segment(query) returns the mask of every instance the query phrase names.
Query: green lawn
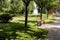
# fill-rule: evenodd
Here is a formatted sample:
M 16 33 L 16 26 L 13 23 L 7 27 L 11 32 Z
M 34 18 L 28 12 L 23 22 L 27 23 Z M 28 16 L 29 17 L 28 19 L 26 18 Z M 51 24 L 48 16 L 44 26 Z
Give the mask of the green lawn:
M 10 23 L 0 23 L 0 37 L 5 37 L 6 39 L 7 40 L 34 40 L 36 37 L 40 40 L 44 40 L 44 39 L 46 36 L 48 32 L 48 30 L 46 29 L 42 29 L 37 27 L 36 25 L 36 21 L 37 17 L 28 17 L 28 27 L 29 27 L 25 32 L 24 27 L 24 16 L 21 16 L 17 17 L 13 17 L 13 21 L 12 19 Z

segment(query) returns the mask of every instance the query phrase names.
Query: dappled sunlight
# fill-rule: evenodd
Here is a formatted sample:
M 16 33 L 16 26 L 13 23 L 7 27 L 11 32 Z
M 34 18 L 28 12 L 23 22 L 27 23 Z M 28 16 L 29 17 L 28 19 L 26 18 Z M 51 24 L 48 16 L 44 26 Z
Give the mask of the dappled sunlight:
M 37 37 L 37 34 L 35 35 L 35 33 L 40 33 L 41 38 L 43 34 L 42 33 L 45 32 L 44 35 L 46 35 L 49 32 L 46 30 L 44 31 L 44 29 L 41 29 L 40 30 L 37 27 L 31 27 L 26 29 L 26 32 L 24 28 L 24 24 L 21 23 L 10 22 L 10 23 L 0 23 L 0 37 L 5 37 L 6 39 L 11 40 L 13 39 L 14 40 L 14 39 L 21 40 L 23 39 L 23 40 L 26 39 L 26 40 L 29 39 L 30 40 L 30 39 L 34 39 L 35 37 Z M 45 32 L 45 31 L 47 31 L 47 32 Z M 45 33 L 46 33 L 46 34 Z M 39 35 L 39 34 L 38 34 Z M 42 34 L 42 35 L 41 34 Z M 39 37 L 40 38 L 40 37 Z M 44 37 L 43 38 L 44 38 Z
M 44 40 L 46 37 L 47 39 L 46 40 L 59 40 L 60 33 L 59 29 L 60 31 L 60 16 L 58 19 L 58 17 L 60 14 L 59 15 L 60 11 L 60 0 L 0 0 L 0 40 Z M 50 37 L 51 38 L 48 37 L 49 35 Z M 52 37 L 55 36 L 55 38 Z
M 22 31 L 20 32 L 24 31 L 23 27 L 24 28 L 23 24 L 17 23 L 5 23 L 7 24 L 3 23 L 0 23 L 0 35 L 1 33 L 0 37 L 4 37 L 9 40 L 12 39 L 16 39 L 17 34 L 15 33 L 18 31 Z

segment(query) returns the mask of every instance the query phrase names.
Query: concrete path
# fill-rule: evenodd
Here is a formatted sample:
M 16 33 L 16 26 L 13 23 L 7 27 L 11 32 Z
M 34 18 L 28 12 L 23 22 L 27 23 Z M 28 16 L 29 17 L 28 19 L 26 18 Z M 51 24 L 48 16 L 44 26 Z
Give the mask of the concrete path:
M 53 19 L 56 19 L 56 22 L 52 24 L 44 24 L 40 27 L 42 28 L 46 28 L 49 29 L 49 33 L 48 33 L 46 38 L 44 39 L 47 40 L 60 40 L 60 17 L 56 17 Z

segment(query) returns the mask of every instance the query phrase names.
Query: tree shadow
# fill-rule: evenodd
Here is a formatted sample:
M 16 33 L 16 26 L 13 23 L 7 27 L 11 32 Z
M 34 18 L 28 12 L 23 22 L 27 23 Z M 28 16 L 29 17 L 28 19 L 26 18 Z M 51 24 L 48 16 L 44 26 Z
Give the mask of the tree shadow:
M 16 39 L 18 40 L 18 39 L 22 37 L 23 38 L 22 35 L 24 36 L 25 34 L 30 35 L 25 37 L 24 38 L 27 38 L 27 37 L 30 38 L 30 37 L 33 38 L 34 37 L 42 38 L 43 37 L 44 38 L 45 36 L 42 35 L 46 35 L 48 31 L 47 30 L 41 29 L 40 30 L 38 29 L 37 31 L 34 28 L 28 28 L 26 29 L 26 32 L 24 27 L 24 24 L 23 23 L 12 23 L 12 22 L 11 23 L 0 23 L 0 40 L 6 40 L 7 39 L 7 40 L 11 40 L 12 39 L 12 40 L 15 40 Z M 16 37 L 19 36 L 19 38 Z M 23 40 L 23 39 L 20 39 L 20 40 Z M 31 36 L 29 37 L 29 36 Z M 28 25 L 29 26 L 29 25 Z M 33 30 L 32 30 L 33 29 Z M 39 30 L 39 31 L 38 30 Z M 20 34 L 21 33 L 21 34 Z M 25 39 L 24 40 L 25 40 Z
M 24 24 L 16 23 L 0 23 L 0 39 L 3 40 L 9 39 L 8 40 L 14 39 L 12 40 L 17 39 L 15 38 L 19 35 L 15 33 L 18 31 L 23 32 L 24 30 Z
M 33 26 L 37 26 L 37 21 L 29 20 L 28 19 L 28 23 L 33 23 Z M 19 20 L 17 21 L 26 22 L 23 20 Z
M 43 29 L 39 29 L 36 31 L 27 29 L 29 30 L 25 32 L 32 37 L 35 37 L 34 40 L 35 40 L 36 37 L 37 39 L 42 38 L 43 39 L 47 36 L 48 30 Z M 30 31 L 30 32 L 29 33 L 29 31 Z

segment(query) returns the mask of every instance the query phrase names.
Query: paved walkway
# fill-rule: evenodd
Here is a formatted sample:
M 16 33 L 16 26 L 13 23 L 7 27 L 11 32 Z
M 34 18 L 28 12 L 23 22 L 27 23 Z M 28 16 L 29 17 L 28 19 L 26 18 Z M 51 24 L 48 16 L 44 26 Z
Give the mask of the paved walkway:
M 46 38 L 44 39 L 47 40 L 60 40 L 60 17 L 55 17 L 56 21 L 55 23 L 51 24 L 45 24 L 40 27 L 49 29 L 49 33 L 48 33 Z

